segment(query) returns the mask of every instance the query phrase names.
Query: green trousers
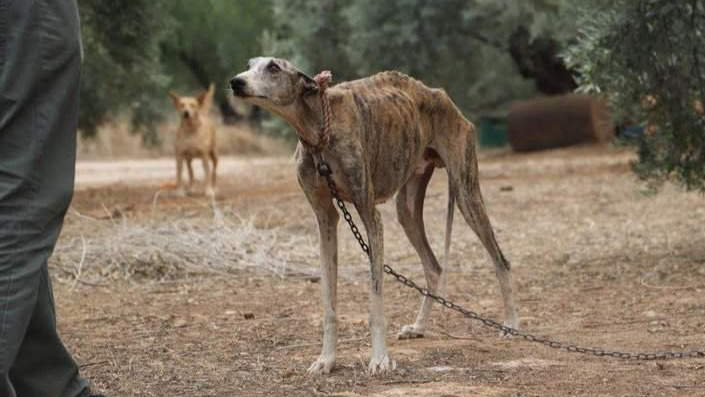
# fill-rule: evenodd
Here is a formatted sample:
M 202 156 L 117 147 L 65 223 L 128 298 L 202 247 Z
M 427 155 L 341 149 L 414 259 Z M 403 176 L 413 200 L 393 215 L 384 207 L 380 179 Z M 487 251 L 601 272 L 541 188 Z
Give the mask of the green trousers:
M 78 367 L 57 335 L 53 296 L 46 263 L 57 240 L 73 192 L 81 51 L 79 21 L 76 0 L 0 0 L 0 397 L 75 397 L 87 394 L 87 383 L 78 376 Z

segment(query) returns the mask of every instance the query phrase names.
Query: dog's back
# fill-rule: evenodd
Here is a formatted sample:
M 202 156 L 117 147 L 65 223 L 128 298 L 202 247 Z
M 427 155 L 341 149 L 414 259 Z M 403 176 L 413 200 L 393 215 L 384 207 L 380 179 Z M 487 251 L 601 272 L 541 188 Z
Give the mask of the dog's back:
M 442 112 L 446 112 L 449 108 L 448 104 L 452 102 L 444 90 L 427 87 L 424 83 L 398 71 L 385 71 L 365 78 L 341 83 L 331 88 L 332 101 L 335 97 L 335 91 L 349 91 L 358 95 L 373 106 L 383 106 L 387 104 L 401 105 L 403 100 L 408 100 L 413 102 L 420 112 L 428 114 Z M 451 108 L 457 110 L 454 104 Z
M 333 114 L 337 115 L 333 122 L 333 130 L 343 131 L 337 139 L 345 140 L 347 134 L 358 135 L 369 162 L 370 171 L 375 181 L 405 181 L 412 172 L 417 160 L 429 153 L 440 162 L 434 151 L 436 138 L 440 135 L 443 140 L 447 135 L 460 134 L 466 136 L 474 134 L 474 127 L 461 113 L 444 90 L 428 87 L 420 81 L 396 71 L 385 71 L 363 79 L 341 83 L 332 87 L 327 91 Z M 376 184 L 382 196 L 386 196 L 397 188 L 396 185 Z M 381 156 L 391 158 L 394 167 L 379 166 L 383 163 L 373 160 Z M 355 126 L 354 131 L 349 131 L 350 126 Z M 391 192 L 382 191 L 387 189 L 382 186 L 387 186 Z
M 432 140 L 435 133 L 451 133 L 461 127 L 464 131 L 469 126 L 474 133 L 474 126 L 468 121 L 443 89 L 431 88 L 420 81 L 397 71 L 385 71 L 366 78 L 340 83 L 327 91 L 334 114 L 349 112 L 350 104 L 341 104 L 346 98 L 354 100 L 355 107 L 364 119 L 358 120 L 364 126 L 368 126 L 373 129 L 367 138 L 374 140 L 374 136 L 403 131 L 418 132 L 423 140 Z

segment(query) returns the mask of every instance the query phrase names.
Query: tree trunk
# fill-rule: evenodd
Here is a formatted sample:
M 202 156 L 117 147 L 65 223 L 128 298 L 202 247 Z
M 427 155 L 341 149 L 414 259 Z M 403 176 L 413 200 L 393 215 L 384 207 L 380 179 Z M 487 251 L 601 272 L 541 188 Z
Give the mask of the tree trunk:
M 560 50 L 558 43 L 553 38 L 540 36 L 530 41 L 530 33 L 526 27 L 520 25 L 511 35 L 509 41 L 509 51 L 522 76 L 535 79 L 537 89 L 541 92 L 550 95 L 556 95 L 572 92 L 578 87 L 573 76 L 573 71 L 569 70 L 558 54 Z

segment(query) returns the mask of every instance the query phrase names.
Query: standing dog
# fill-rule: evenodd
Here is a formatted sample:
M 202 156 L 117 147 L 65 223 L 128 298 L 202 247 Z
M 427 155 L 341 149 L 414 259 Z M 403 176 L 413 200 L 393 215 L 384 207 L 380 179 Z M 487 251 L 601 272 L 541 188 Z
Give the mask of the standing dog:
M 474 127 L 461 113 L 443 90 L 429 88 L 417 80 L 397 72 L 385 72 L 363 79 L 339 84 L 325 91 L 331 108 L 331 133 L 328 143 L 319 154 L 311 148 L 318 144 L 323 123 L 318 84 L 287 61 L 273 58 L 255 58 L 249 61 L 249 69 L 230 80 L 234 94 L 277 114 L 294 127 L 301 141 L 297 149 L 298 180 L 317 217 L 320 236 L 322 304 L 324 308 L 322 353 L 309 369 L 310 373 L 328 373 L 334 366 L 336 354 L 337 227 L 339 216 L 324 178 L 317 174 L 316 162 L 320 156 L 330 164 L 341 199 L 354 204 L 368 233 L 371 265 L 369 322 L 372 342 L 372 351 L 368 371 L 373 374 L 393 369 L 395 364 L 389 358 L 385 341 L 386 327 L 383 306 L 383 225 L 375 205 L 396 195 L 398 219 L 422 261 L 429 290 L 436 294 L 442 270 L 427 240 L 422 216 L 426 187 L 436 167 L 446 167 L 449 178 L 449 206 L 446 242 L 447 247 L 454 202 L 458 205 L 465 219 L 478 236 L 494 262 L 505 307 L 505 324 L 515 328 L 518 320 L 512 294 L 510 265 L 500 250 L 484 206 L 479 186 Z M 424 297 L 415 324 L 401 328 L 400 338 L 422 336 L 432 301 Z
M 177 176 L 177 193 L 183 195 L 187 192 L 191 192 L 194 180 L 194 176 L 191 161 L 195 158 L 200 158 L 203 163 L 206 187 L 205 191 L 207 196 L 214 197 L 216 189 L 216 170 L 218 162 L 216 147 L 215 129 L 209 114 L 215 90 L 215 86 L 211 84 L 208 90 L 195 97 L 180 96 L 172 92 L 168 92 L 181 116 L 181 122 L 175 140 L 175 149 Z M 186 163 L 189 176 L 189 182 L 185 191 L 182 179 L 183 162 Z

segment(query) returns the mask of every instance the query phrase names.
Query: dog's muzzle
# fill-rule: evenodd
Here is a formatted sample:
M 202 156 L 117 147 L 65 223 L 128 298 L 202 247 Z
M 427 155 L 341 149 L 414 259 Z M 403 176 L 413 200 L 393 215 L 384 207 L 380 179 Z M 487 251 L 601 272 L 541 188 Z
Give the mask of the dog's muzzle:
M 230 81 L 230 85 L 233 91 L 234 95 L 239 96 L 246 96 L 246 93 L 244 91 L 246 86 L 246 82 L 243 78 L 235 77 Z
M 190 115 L 188 111 L 184 111 L 183 113 L 183 117 L 186 118 L 190 118 Z

